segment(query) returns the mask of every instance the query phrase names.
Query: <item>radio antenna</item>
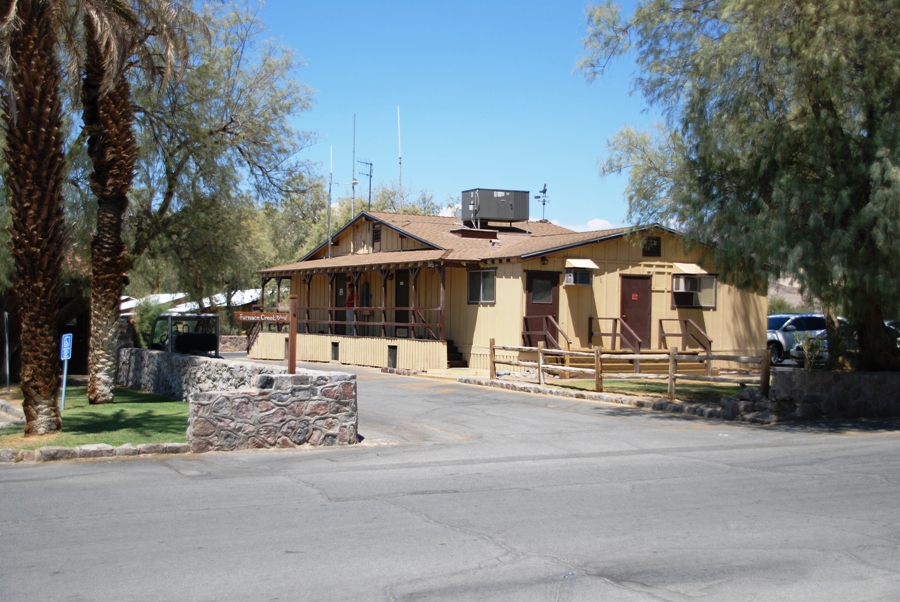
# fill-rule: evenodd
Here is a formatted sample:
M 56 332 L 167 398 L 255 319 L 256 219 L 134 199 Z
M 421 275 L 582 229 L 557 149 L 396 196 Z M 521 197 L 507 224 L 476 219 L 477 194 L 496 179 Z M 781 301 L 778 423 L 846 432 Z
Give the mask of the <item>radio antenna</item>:
M 398 131 L 398 153 L 399 175 L 399 206 L 402 211 L 403 205 L 403 198 L 402 175 L 402 156 L 401 133 L 400 106 L 397 107 Z
M 361 176 L 370 178 L 369 179 L 368 208 L 371 211 L 371 198 L 372 188 L 373 166 L 372 162 L 370 162 L 361 160 L 356 162 L 368 167 L 368 173 L 362 172 Z

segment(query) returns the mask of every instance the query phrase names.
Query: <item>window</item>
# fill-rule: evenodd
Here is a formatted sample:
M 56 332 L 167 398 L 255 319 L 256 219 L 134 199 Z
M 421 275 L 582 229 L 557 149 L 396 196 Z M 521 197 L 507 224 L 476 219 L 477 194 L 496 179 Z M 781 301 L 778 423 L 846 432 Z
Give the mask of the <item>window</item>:
M 643 257 L 661 257 L 661 237 L 645 237 L 643 240 Z
M 468 304 L 489 303 L 495 303 L 496 299 L 496 291 L 495 286 L 496 270 L 477 270 L 468 272 Z
M 567 268 L 565 272 L 565 279 L 564 281 L 565 285 L 583 285 L 590 286 L 592 282 L 592 270 L 575 268 Z
M 679 307 L 716 308 L 716 285 L 717 277 L 713 275 L 680 275 L 673 275 L 673 307 Z
M 372 233 L 373 247 L 373 252 L 377 252 L 381 250 L 381 225 L 374 225 Z

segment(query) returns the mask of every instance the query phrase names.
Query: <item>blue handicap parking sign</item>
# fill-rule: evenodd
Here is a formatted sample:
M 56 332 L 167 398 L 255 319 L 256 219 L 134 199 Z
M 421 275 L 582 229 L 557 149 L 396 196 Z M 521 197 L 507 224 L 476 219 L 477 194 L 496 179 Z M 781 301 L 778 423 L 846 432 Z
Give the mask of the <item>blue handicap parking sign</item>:
M 62 335 L 60 355 L 60 360 L 67 360 L 71 359 L 72 351 L 72 340 L 73 335 L 71 333 Z

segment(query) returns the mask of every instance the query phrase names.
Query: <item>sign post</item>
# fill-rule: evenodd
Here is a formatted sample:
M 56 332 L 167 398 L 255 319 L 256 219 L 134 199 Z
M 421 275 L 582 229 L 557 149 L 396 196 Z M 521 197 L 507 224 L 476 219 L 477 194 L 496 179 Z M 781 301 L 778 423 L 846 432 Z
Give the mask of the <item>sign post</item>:
M 60 358 L 63 362 L 63 372 L 62 393 L 61 406 L 60 411 L 64 410 L 65 406 L 66 388 L 67 378 L 68 360 L 71 359 L 73 334 L 69 333 L 62 336 L 60 352 Z

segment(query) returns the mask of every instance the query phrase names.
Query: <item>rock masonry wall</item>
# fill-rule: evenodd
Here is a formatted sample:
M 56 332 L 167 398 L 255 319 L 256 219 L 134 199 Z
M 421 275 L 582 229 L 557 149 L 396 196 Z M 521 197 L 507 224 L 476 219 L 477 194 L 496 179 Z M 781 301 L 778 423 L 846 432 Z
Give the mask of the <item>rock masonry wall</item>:
M 119 350 L 117 376 L 117 384 L 129 388 L 152 393 L 172 399 L 187 400 L 191 393 L 236 390 L 250 386 L 260 374 L 286 374 L 286 367 L 219 359 L 134 348 L 123 348 Z
M 187 436 L 190 452 L 201 452 L 274 447 L 285 448 L 303 445 L 321 446 L 354 444 L 358 441 L 357 390 L 355 375 L 339 372 L 302 371 L 294 375 L 261 375 L 256 378 L 256 388 L 236 391 L 191 393 Z
M 790 400 L 795 405 L 794 418 L 868 418 L 900 416 L 900 372 L 839 372 L 796 370 L 780 370 L 773 372 L 770 398 Z

